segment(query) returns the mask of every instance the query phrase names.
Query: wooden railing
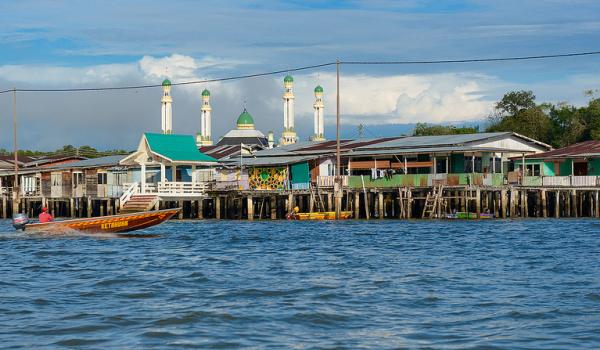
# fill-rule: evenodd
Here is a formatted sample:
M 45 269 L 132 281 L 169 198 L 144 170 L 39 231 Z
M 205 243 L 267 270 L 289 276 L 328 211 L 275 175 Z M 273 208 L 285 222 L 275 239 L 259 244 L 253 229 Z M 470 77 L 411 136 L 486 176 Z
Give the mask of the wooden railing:
M 175 196 L 198 195 L 202 195 L 205 193 L 209 183 L 203 182 L 160 182 L 159 181 L 156 194 L 163 196 Z
M 124 204 L 130 199 L 132 195 L 139 193 L 139 185 L 137 182 L 129 184 L 124 184 L 124 190 L 122 194 L 119 199 L 119 203 L 120 209 L 122 209 Z
M 542 180 L 542 185 L 551 187 L 555 186 L 558 187 L 595 187 L 600 186 L 600 176 L 544 176 Z
M 318 176 L 317 179 L 317 186 L 320 187 L 329 187 L 333 188 L 335 183 L 335 180 L 336 176 Z M 341 176 L 342 180 L 342 186 L 347 188 L 348 184 L 348 176 Z

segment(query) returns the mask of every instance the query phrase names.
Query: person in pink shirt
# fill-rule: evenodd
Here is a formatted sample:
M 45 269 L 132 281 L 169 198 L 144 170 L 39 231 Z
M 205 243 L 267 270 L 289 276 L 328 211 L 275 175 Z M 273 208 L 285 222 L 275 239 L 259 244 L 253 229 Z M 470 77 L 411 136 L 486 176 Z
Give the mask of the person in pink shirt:
M 42 210 L 42 212 L 40 213 L 38 218 L 40 223 L 52 222 L 53 221 L 53 217 L 47 211 L 49 210 L 45 207 L 43 207 Z

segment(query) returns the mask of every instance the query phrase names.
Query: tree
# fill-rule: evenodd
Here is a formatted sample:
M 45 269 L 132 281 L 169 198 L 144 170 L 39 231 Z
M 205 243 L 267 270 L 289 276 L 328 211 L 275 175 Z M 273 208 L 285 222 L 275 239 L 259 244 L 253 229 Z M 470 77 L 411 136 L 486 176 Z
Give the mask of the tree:
M 556 147 L 563 147 L 580 141 L 586 138 L 586 131 L 588 127 L 581 110 L 565 103 L 560 103 L 557 105 L 550 105 L 548 114 L 552 124 L 552 133 L 550 143 Z
M 485 131 L 492 132 L 513 132 L 547 143 L 551 141 L 552 131 L 552 123 L 549 118 L 540 107 L 533 107 L 535 108 L 525 109 L 520 111 L 514 115 L 505 116 L 501 121 L 488 127 Z
M 506 93 L 500 101 L 496 103 L 495 108 L 505 115 L 515 115 L 520 111 L 530 109 L 536 107 L 535 98 L 536 98 L 532 91 L 526 91 L 522 90 L 520 91 L 513 91 Z
M 462 134 L 479 133 L 479 127 L 458 127 L 451 125 L 435 125 L 424 123 L 417 123 L 413 132 L 413 136 L 424 136 L 443 135 Z

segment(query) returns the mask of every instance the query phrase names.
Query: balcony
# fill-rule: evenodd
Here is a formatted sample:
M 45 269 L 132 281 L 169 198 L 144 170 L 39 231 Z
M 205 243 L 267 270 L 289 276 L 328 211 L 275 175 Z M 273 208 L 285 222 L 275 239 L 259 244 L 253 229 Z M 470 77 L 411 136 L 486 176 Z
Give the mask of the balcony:
M 347 188 L 387 188 L 410 187 L 429 187 L 438 185 L 451 186 L 466 186 L 470 185 L 489 186 L 500 186 L 504 184 L 504 176 L 501 174 L 468 173 L 470 174 L 399 174 L 373 179 L 369 176 L 349 176 Z

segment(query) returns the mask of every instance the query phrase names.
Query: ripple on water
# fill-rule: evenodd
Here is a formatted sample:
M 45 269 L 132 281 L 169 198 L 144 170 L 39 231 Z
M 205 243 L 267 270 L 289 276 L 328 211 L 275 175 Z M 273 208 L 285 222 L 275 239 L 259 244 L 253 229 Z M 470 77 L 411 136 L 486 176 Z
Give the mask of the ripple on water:
M 338 223 L 209 221 L 170 222 L 141 232 L 152 239 L 107 236 L 101 238 L 82 235 L 34 236 L 14 233 L 8 221 L 0 221 L 0 239 L 2 243 L 0 274 L 0 337 L 5 348 L 195 348 L 382 348 L 500 349 L 521 348 L 600 348 L 600 262 L 598 255 L 600 236 L 593 220 L 516 220 L 477 222 L 413 221 L 355 221 Z

